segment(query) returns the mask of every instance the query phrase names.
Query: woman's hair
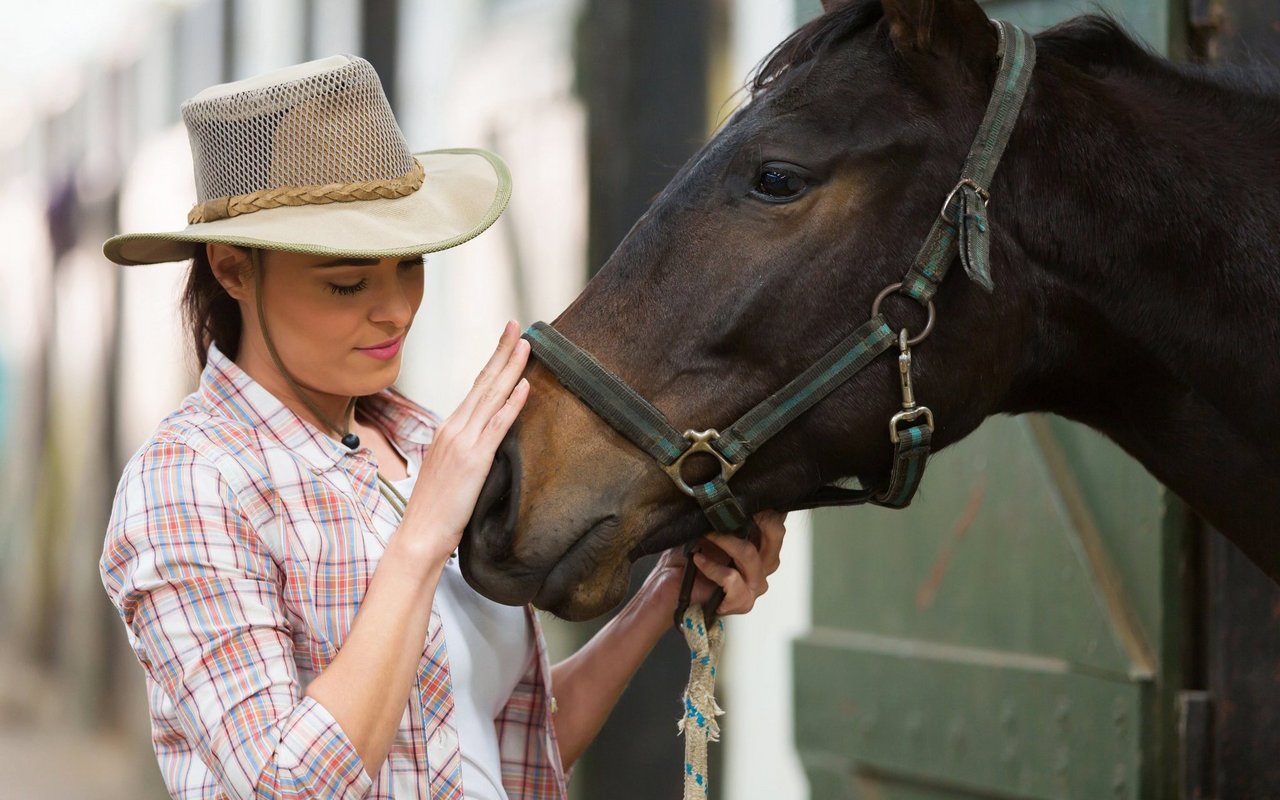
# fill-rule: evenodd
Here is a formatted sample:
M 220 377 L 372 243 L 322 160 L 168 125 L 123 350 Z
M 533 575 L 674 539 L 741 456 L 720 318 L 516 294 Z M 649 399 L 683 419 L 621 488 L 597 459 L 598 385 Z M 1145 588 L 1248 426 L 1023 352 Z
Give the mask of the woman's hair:
M 219 350 L 229 358 L 236 359 L 239 350 L 242 328 L 242 318 L 238 302 L 229 295 L 213 274 L 205 246 L 198 246 L 191 264 L 182 298 L 182 307 L 185 324 L 201 371 L 206 366 L 207 352 L 210 343 L 216 344 Z

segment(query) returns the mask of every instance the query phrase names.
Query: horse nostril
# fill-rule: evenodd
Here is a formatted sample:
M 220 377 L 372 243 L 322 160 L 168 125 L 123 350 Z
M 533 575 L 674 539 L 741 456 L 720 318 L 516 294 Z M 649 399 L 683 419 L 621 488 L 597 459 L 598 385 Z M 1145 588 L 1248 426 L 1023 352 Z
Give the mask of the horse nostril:
M 521 459 L 520 448 L 515 436 L 509 433 L 504 439 L 498 450 L 507 468 L 507 491 L 505 495 L 506 514 L 503 520 L 503 530 L 510 542 L 515 531 L 519 510 Z
M 479 494 L 467 531 L 468 536 L 477 537 L 493 561 L 508 560 L 514 553 L 514 543 L 511 536 L 518 518 L 519 448 L 514 437 L 509 434 L 498 448 L 491 469 Z

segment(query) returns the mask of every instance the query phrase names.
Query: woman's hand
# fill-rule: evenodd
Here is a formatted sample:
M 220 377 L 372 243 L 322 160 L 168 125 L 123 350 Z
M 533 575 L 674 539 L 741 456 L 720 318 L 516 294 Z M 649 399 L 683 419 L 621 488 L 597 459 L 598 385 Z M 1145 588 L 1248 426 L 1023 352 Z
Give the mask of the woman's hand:
M 555 724 L 562 762 L 572 765 L 596 735 L 627 684 L 657 641 L 670 629 L 686 561 L 679 546 L 665 552 L 639 593 L 579 651 L 552 668 L 552 684 L 559 708 Z M 779 567 L 779 553 L 785 531 L 783 512 L 765 511 L 754 515 L 760 534 L 755 542 L 712 533 L 701 541 L 701 558 L 694 558 L 699 570 L 692 596 L 693 602 L 707 603 L 717 585 L 725 587 L 726 595 L 718 610 L 721 615 L 745 613 L 768 588 L 768 577 Z
M 420 468 L 418 480 L 401 525 L 378 564 L 349 631 L 333 661 L 307 686 L 305 693 L 332 714 L 353 745 L 368 776 L 377 776 L 395 739 L 420 659 L 444 562 L 456 548 L 490 468 L 494 453 L 524 404 L 529 386 L 520 378 L 530 352 L 515 323 L 507 323 L 496 350 L 458 409 L 441 424 Z
M 529 343 L 520 337 L 520 330 L 515 322 L 507 322 L 495 351 L 460 405 L 436 430 L 407 507 L 402 529 L 412 531 L 417 543 L 425 543 L 432 563 L 442 563 L 457 548 L 463 530 L 470 518 L 484 482 L 489 473 L 496 450 L 523 407 L 528 395 L 528 382 L 521 377 L 529 356 Z
M 716 613 L 722 616 L 746 613 L 752 609 L 757 599 L 768 590 L 768 578 L 780 565 L 780 550 L 785 533 L 785 513 L 768 510 L 753 515 L 760 534 L 758 538 L 744 539 L 728 534 L 710 533 L 701 540 L 693 558 L 698 571 L 691 598 L 693 603 L 708 602 L 717 586 L 725 589 L 725 596 Z M 687 561 L 680 546 L 665 552 L 654 571 L 654 577 L 662 584 L 657 596 L 673 610 L 678 600 L 680 582 Z

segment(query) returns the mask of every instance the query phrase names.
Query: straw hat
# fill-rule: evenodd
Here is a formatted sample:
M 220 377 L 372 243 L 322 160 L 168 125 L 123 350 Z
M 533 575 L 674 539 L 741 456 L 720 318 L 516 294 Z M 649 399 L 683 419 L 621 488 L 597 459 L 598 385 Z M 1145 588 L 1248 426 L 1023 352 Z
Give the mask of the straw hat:
M 497 156 L 479 149 L 451 149 L 410 154 L 372 65 L 356 56 L 335 56 L 278 70 L 251 79 L 210 87 L 182 105 L 182 114 L 191 144 L 198 201 L 188 214 L 188 226 L 181 231 L 121 234 L 105 242 L 104 254 L 124 266 L 191 259 L 198 244 L 207 242 L 353 258 L 395 258 L 442 250 L 465 242 L 488 228 L 505 209 L 511 190 L 510 172 Z

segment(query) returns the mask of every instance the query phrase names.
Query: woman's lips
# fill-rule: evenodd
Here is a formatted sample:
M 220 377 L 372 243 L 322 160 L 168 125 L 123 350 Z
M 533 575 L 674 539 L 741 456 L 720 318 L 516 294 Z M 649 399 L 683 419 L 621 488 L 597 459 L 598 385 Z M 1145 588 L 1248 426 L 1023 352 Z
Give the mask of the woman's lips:
M 355 349 L 378 360 L 389 360 L 396 356 L 400 349 L 403 340 L 402 336 L 368 347 Z

